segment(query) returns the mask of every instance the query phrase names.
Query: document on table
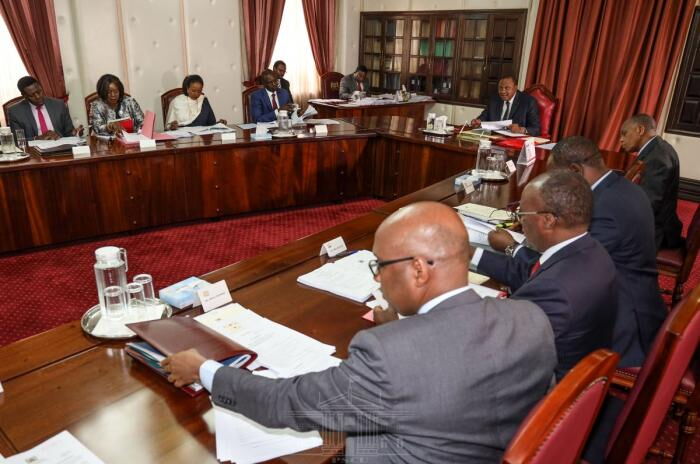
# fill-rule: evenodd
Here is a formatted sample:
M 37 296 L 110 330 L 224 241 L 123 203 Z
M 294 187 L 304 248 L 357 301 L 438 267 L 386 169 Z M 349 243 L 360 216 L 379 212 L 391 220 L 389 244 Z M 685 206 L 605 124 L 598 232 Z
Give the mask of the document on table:
M 144 135 L 137 133 L 130 133 L 123 131 L 120 137 L 126 144 L 137 144 L 141 141 L 151 140 L 150 138 Z
M 265 318 L 238 304 L 230 304 L 196 317 L 197 321 L 228 338 L 258 354 L 257 362 L 262 366 L 274 371 L 278 375 L 286 377 L 324 369 L 332 365 L 336 359 L 331 356 L 335 351 L 335 346 L 325 344 L 292 329 Z
M 509 137 L 515 137 L 513 138 L 522 137 L 528 137 L 528 135 L 527 134 L 515 133 L 508 130 L 495 130 L 495 133 L 503 135 Z
M 470 271 L 468 279 L 470 284 L 475 284 L 480 285 L 490 279 L 489 277 L 475 272 Z
M 229 461 L 241 464 L 256 463 L 295 453 L 322 445 L 323 441 L 318 431 L 298 432 L 289 428 L 279 429 L 268 428 L 242 415 L 214 405 L 217 460 Z
M 163 132 L 164 134 L 177 138 L 189 138 L 193 137 L 193 134 L 184 128 L 179 128 L 181 129 L 170 130 Z
M 232 132 L 235 130 L 222 123 L 218 123 L 211 126 L 198 126 L 184 127 L 180 129 L 189 132 L 194 135 L 208 135 Z
M 474 203 L 467 203 L 454 207 L 459 213 L 479 220 L 485 222 L 505 222 L 511 219 L 510 213 L 504 210 L 478 204 Z
M 375 280 L 368 266 L 369 261 L 376 259 L 372 252 L 365 250 L 361 250 L 334 262 L 325 264 L 316 270 L 298 277 L 297 281 L 308 286 L 329 292 L 352 300 L 361 303 L 367 300 L 371 295 L 373 291 L 379 288 L 379 284 Z
M 489 246 L 488 237 L 489 232 L 495 229 L 495 225 L 467 216 L 460 214 L 460 218 L 467 229 L 469 236 L 469 240 L 472 244 Z
M 433 101 L 433 98 L 431 96 L 421 95 L 412 95 L 409 100 L 410 103 L 415 103 L 422 102 Z
M 347 102 L 347 100 L 341 99 L 309 99 L 308 102 L 313 103 L 343 103 Z
M 7 464 L 25 464 L 29 463 L 44 464 L 104 464 L 104 462 L 95 455 L 71 434 L 67 431 L 64 431 L 29 450 L 7 458 L 3 462 Z
M 68 150 L 70 148 L 74 146 L 84 145 L 86 143 L 85 139 L 78 137 L 62 137 L 56 140 L 33 140 L 28 142 L 29 147 L 34 147 L 43 152 L 56 151 L 64 149 Z
M 473 290 L 482 298 L 487 297 L 500 298 L 503 294 L 501 291 L 489 288 L 481 285 L 469 283 L 469 288 Z
M 339 125 L 340 123 L 339 121 L 332 119 L 309 119 L 305 121 L 310 124 L 316 124 L 335 125 Z
M 504 129 L 512 125 L 512 120 L 503 120 L 499 121 L 481 121 L 481 128 L 488 130 L 496 131 Z

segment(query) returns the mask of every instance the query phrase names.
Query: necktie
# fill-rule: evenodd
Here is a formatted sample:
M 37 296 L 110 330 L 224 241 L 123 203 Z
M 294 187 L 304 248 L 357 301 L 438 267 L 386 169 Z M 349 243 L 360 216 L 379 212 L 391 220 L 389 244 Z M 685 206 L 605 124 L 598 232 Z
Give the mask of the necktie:
M 44 105 L 40 105 L 36 107 L 38 116 L 40 133 L 39 135 L 43 135 L 44 133 L 48 132 L 48 128 L 42 111 Z
M 501 120 L 507 120 L 509 115 L 510 105 L 510 101 L 506 101 L 506 104 L 504 112 L 502 116 Z
M 271 96 L 272 98 L 272 106 L 273 110 L 277 110 L 278 108 L 278 106 L 276 98 L 276 94 L 274 91 Z
M 530 273 L 530 277 L 531 277 L 540 269 L 541 265 L 539 260 L 538 259 L 531 269 Z

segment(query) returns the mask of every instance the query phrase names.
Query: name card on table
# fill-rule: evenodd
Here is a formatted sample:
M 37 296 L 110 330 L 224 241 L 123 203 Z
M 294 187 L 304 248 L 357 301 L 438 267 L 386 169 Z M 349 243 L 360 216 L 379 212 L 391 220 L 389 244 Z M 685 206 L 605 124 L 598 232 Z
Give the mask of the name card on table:
M 465 194 L 470 194 L 474 192 L 475 188 L 473 182 L 470 180 L 464 180 L 462 183 L 463 189 L 464 187 Z
M 507 169 L 510 174 L 511 174 L 516 171 L 516 167 L 513 161 L 512 160 L 508 160 L 506 164 Z
M 234 132 L 229 132 L 227 133 L 222 133 L 221 136 L 221 141 L 224 142 L 232 142 L 236 140 L 236 133 Z
M 232 302 L 232 298 L 231 296 L 225 280 L 220 281 L 210 285 L 203 289 L 196 291 L 202 305 L 203 311 L 206 312 Z
M 151 149 L 156 148 L 156 140 L 152 139 L 147 139 L 149 140 L 139 140 L 139 148 L 143 150 L 144 149 Z
M 72 147 L 72 152 L 74 160 L 75 159 L 89 158 L 91 155 L 90 147 L 87 145 L 83 145 L 85 146 L 80 146 Z
M 318 124 L 320 125 L 315 125 L 315 132 L 317 136 L 324 136 L 328 134 L 328 130 L 327 125 L 323 124 Z
M 528 166 L 532 164 L 536 161 L 536 157 L 534 140 L 531 136 L 525 140 L 518 159 L 518 164 Z
M 334 239 L 327 242 L 322 245 L 319 255 L 320 256 L 327 254 L 329 258 L 333 257 L 347 250 L 346 245 L 342 237 L 338 237 Z

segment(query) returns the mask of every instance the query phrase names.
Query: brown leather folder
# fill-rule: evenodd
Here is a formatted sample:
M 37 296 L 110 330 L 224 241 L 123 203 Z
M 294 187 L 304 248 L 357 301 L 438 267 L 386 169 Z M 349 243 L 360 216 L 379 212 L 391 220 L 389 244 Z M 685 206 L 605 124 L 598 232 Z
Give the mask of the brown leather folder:
M 187 349 L 194 348 L 205 358 L 220 361 L 239 355 L 250 354 L 250 360 L 240 367 L 245 367 L 257 357 L 256 353 L 240 345 L 189 317 L 176 316 L 171 318 L 128 324 L 126 325 L 140 337 L 162 353 L 168 356 Z

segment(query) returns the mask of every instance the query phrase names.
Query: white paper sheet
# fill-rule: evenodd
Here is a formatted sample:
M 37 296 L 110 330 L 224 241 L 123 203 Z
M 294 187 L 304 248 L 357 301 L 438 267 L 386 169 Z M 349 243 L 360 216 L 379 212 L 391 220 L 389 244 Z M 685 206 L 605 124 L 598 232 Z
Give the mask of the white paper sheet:
M 369 261 L 377 258 L 368 250 L 361 250 L 334 262 L 325 264 L 319 268 L 307 274 L 301 275 L 296 279 L 300 283 L 344 297 L 360 303 L 365 302 L 380 285 L 375 280 L 368 266 Z
M 556 144 L 557 143 L 545 143 L 547 144 L 543 144 L 536 146 L 539 148 L 546 150 L 552 150 Z
M 40 150 L 50 150 L 59 147 L 66 147 L 77 146 L 85 144 L 85 139 L 78 137 L 63 137 L 56 140 L 32 140 L 28 142 L 28 146 L 35 147 Z
M 481 121 L 481 128 L 488 130 L 496 131 L 504 129 L 512 125 L 512 120 L 504 120 L 500 121 Z
M 480 285 L 490 279 L 489 277 L 475 272 L 470 271 L 469 274 L 469 283 L 472 284 Z
M 522 137 L 528 137 L 528 135 L 526 134 L 515 133 L 508 130 L 495 130 L 495 133 L 503 135 L 509 137 L 517 138 Z
M 340 123 L 339 121 L 332 119 L 313 119 L 313 118 L 305 121 L 306 123 L 311 124 L 316 124 L 335 125 L 339 125 Z
M 193 134 L 186 130 L 182 129 L 177 129 L 173 130 L 169 130 L 162 133 L 169 135 L 173 137 L 180 138 L 189 138 L 193 137 Z
M 498 222 L 496 221 L 504 222 L 511 219 L 510 214 L 506 211 L 474 203 L 467 203 L 455 207 L 459 213 L 485 222 Z
M 44 464 L 104 464 L 104 462 L 95 455 L 71 434 L 67 431 L 63 431 L 28 451 L 14 455 L 5 459 L 6 464 L 25 464 L 29 463 Z

